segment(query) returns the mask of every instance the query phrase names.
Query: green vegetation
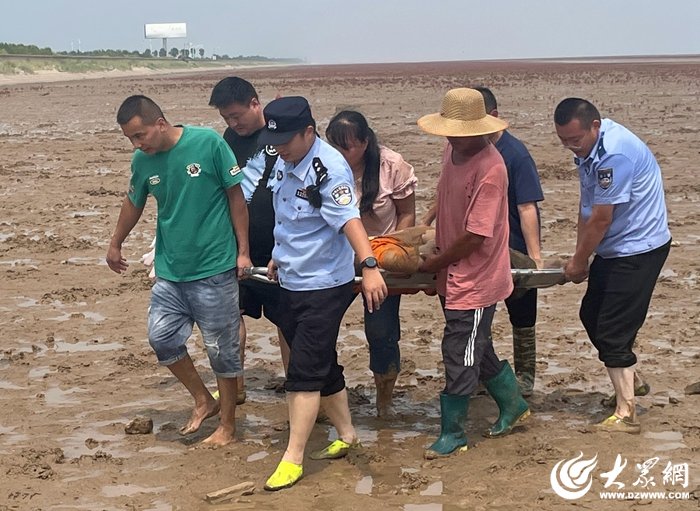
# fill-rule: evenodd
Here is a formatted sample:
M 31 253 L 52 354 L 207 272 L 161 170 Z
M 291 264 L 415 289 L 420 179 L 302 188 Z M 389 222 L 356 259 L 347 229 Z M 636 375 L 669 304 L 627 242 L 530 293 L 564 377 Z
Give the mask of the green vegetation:
M 0 55 L 52 55 L 53 53 L 50 48 L 39 48 L 34 45 L 30 45 L 7 43 L 0 43 Z
M 29 45 L 0 42 L 0 74 L 31 74 L 43 70 L 53 70 L 61 72 L 80 73 L 97 71 L 126 70 L 137 68 L 160 69 L 180 69 L 202 67 L 220 67 L 241 64 L 250 65 L 261 64 L 283 64 L 302 63 L 300 59 L 277 59 L 260 56 L 240 56 L 231 58 L 227 55 L 215 55 L 211 58 L 204 58 L 205 52 L 203 48 L 196 48 L 185 49 L 171 48 L 167 55 L 164 49 L 152 50 L 148 49 L 143 52 L 124 50 L 96 50 L 85 52 L 54 52 L 49 48 L 40 48 L 34 45 Z

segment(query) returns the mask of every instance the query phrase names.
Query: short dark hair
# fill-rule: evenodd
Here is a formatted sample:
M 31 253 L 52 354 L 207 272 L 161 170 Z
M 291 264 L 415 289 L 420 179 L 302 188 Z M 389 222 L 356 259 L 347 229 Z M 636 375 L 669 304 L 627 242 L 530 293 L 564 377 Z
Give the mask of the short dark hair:
M 574 119 L 578 119 L 582 128 L 587 129 L 591 127 L 594 120 L 601 120 L 600 114 L 596 107 L 589 101 L 579 98 L 571 97 L 565 99 L 558 104 L 554 113 L 554 120 L 556 125 L 563 126 L 568 124 Z
M 227 107 L 235 102 L 247 106 L 253 98 L 258 99 L 258 95 L 252 84 L 246 80 L 239 77 L 226 77 L 218 82 L 213 88 L 209 102 L 209 105 L 219 109 Z
M 485 109 L 487 113 L 489 113 L 498 108 L 496 98 L 492 91 L 488 87 L 482 86 L 476 86 L 472 89 L 479 91 L 484 99 Z
M 120 106 L 117 113 L 117 121 L 119 125 L 125 125 L 133 118 L 137 116 L 141 118 L 144 124 L 149 125 L 155 124 L 158 119 L 163 118 L 165 121 L 165 117 L 160 107 L 154 101 L 147 97 L 142 95 L 134 95 L 127 98 Z

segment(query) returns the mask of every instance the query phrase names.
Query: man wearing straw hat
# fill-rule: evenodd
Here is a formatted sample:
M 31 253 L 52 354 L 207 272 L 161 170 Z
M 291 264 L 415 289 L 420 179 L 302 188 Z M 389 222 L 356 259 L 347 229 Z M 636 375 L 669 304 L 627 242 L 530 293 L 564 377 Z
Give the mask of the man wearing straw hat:
M 481 380 L 498 405 L 500 413 L 497 422 L 484 434 L 489 438 L 508 434 L 517 423 L 529 415 L 529 408 L 522 396 L 512 369 L 507 360 L 498 360 L 491 338 L 491 325 L 497 302 L 509 296 L 513 289 L 508 248 L 509 236 L 507 190 L 508 184 L 506 167 L 498 151 L 489 141 L 488 135 L 507 129 L 507 123 L 486 113 L 482 94 L 475 89 L 460 88 L 451 90 L 445 95 L 440 112 L 424 116 L 418 120 L 419 127 L 425 132 L 446 137 L 448 142 L 443 153 L 443 168 L 437 187 L 436 252 L 422 264 L 421 271 L 437 273 L 437 288 L 446 321 L 442 344 L 442 351 L 446 377 L 445 388 L 440 395 L 441 415 L 441 432 L 439 438 L 424 452 L 427 459 L 448 455 L 457 450 L 466 450 L 468 442 L 464 429 L 468 411 L 470 395 Z

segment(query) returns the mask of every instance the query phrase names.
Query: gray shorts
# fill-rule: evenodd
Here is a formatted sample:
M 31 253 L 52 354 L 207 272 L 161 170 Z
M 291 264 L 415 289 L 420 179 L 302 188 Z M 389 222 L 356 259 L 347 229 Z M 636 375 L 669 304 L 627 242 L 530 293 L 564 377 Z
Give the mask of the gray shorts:
M 175 282 L 158 278 L 152 290 L 151 302 L 148 323 L 149 342 L 156 354 L 160 365 L 169 366 L 187 356 L 186 340 L 191 336 L 195 322 L 200 329 L 212 369 L 217 377 L 229 378 L 241 376 L 243 372 L 240 356 L 238 293 L 238 284 L 235 269 L 206 278 L 188 282 Z

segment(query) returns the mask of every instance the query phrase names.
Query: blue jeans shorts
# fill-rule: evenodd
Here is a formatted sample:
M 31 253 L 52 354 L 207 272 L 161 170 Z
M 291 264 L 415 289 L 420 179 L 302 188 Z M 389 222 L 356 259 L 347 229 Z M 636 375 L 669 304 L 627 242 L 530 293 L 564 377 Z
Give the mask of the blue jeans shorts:
M 152 289 L 151 301 L 148 322 L 149 343 L 154 350 L 160 364 L 168 367 L 187 356 L 186 340 L 191 336 L 195 322 L 200 329 L 207 352 L 211 367 L 217 377 L 230 378 L 241 376 L 243 372 L 240 355 L 239 325 L 240 321 L 238 285 L 235 268 L 222 273 L 202 279 L 188 282 L 175 282 L 158 278 Z

